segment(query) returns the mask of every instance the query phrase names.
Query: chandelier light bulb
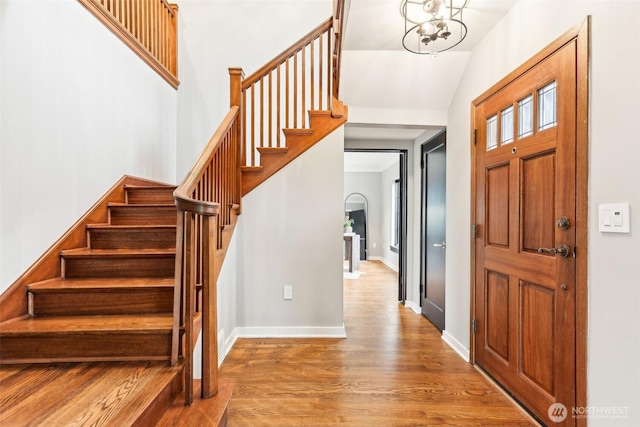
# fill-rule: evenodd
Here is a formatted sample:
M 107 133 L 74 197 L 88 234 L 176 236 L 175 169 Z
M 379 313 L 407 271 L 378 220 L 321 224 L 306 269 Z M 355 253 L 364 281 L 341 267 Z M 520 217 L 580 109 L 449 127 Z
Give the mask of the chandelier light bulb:
M 402 0 L 400 11 L 405 21 L 405 34 L 402 40 L 404 48 L 412 53 L 433 55 L 451 49 L 460 43 L 466 37 L 467 28 L 462 19 L 462 11 L 468 0 Z

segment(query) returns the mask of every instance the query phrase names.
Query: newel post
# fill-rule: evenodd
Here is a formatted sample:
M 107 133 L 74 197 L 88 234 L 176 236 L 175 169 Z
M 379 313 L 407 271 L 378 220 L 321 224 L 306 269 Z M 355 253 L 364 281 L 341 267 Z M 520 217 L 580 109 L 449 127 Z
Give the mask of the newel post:
M 241 107 L 242 91 L 242 81 L 244 77 L 244 73 L 242 68 L 229 67 L 230 81 L 230 107 L 236 106 Z
M 235 148 L 234 153 L 236 157 L 236 163 L 237 167 L 236 176 L 236 188 L 237 194 L 234 194 L 234 202 L 238 204 L 239 208 L 237 213 L 241 214 L 242 180 L 242 168 L 246 163 L 246 151 L 244 141 L 244 120 L 245 114 L 244 110 L 242 86 L 242 82 L 244 78 L 244 73 L 242 68 L 233 68 L 229 68 L 230 80 L 230 107 L 239 107 L 239 113 L 234 126 L 235 140 Z
M 218 394 L 218 354 L 217 331 L 217 294 L 216 271 L 216 253 L 219 229 L 218 215 L 203 217 L 202 226 L 202 252 L 203 256 L 202 263 L 202 366 L 201 398 L 209 398 Z

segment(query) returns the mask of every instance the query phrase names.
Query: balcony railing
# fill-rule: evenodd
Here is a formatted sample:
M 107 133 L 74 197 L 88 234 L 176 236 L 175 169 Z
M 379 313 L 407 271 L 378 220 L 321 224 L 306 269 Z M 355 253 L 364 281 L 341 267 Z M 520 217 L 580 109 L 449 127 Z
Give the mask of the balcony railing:
M 83 5 L 169 83 L 172 87 L 177 88 L 179 84 L 177 76 L 177 17 L 178 5 L 170 4 L 165 0 L 78 0 Z

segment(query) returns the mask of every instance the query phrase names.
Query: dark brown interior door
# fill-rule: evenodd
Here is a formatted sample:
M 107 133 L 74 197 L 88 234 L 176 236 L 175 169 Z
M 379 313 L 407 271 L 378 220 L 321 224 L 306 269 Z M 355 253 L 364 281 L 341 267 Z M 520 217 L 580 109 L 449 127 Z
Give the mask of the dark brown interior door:
M 576 221 L 576 42 L 572 41 L 545 58 L 475 106 L 473 115 L 476 130 L 474 207 L 476 225 L 474 287 L 474 315 L 476 326 L 474 345 L 476 363 L 506 388 L 545 424 L 574 425 L 570 412 L 575 403 L 576 375 L 575 371 L 576 321 L 576 265 L 575 261 Z M 565 405 L 565 419 L 560 411 L 552 411 L 559 404 Z M 550 419 L 550 408 L 556 419 Z
M 421 257 L 421 313 L 434 324 L 441 331 L 445 329 L 445 284 L 446 242 L 446 134 L 444 132 L 422 145 L 422 182 Z

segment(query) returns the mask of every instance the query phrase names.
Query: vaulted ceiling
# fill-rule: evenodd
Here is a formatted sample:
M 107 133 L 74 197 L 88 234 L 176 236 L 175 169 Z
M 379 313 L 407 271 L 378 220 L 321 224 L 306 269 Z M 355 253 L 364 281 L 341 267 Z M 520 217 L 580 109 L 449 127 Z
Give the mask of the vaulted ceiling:
M 403 48 L 404 22 L 400 12 L 401 0 L 347 0 L 347 21 L 344 33 L 341 85 L 341 99 L 352 109 L 404 111 L 408 110 L 446 112 L 453 97 L 472 51 L 479 42 L 503 17 L 518 0 L 469 0 L 463 11 L 463 19 L 468 29 L 467 37 L 457 46 L 436 56 L 412 54 Z M 429 128 L 429 122 L 422 128 L 414 123 L 410 127 L 398 123 L 388 126 L 379 123 L 375 126 L 352 120 L 350 114 L 350 120 L 345 129 L 345 139 L 372 139 L 405 140 L 417 138 L 424 130 Z

